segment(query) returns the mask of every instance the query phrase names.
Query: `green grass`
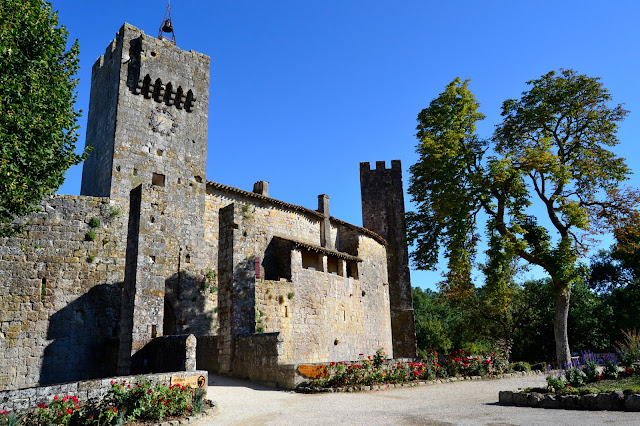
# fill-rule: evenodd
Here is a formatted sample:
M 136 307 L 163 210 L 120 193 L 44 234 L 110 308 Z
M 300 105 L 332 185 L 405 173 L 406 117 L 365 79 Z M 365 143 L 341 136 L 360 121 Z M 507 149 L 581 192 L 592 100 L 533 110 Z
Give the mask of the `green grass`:
M 634 375 L 636 376 L 612 380 L 604 380 L 584 385 L 577 388 L 566 387 L 557 393 L 559 395 L 579 395 L 603 393 L 609 393 L 615 391 L 622 391 L 626 394 L 640 394 L 640 375 Z M 524 392 L 531 392 L 548 393 L 549 391 L 545 388 L 526 388 Z
M 615 391 L 623 391 L 627 394 L 640 394 L 640 375 L 636 375 L 631 377 L 614 380 L 605 380 L 598 382 L 590 383 L 577 389 L 582 393 L 584 389 L 590 391 L 585 393 L 605 393 Z

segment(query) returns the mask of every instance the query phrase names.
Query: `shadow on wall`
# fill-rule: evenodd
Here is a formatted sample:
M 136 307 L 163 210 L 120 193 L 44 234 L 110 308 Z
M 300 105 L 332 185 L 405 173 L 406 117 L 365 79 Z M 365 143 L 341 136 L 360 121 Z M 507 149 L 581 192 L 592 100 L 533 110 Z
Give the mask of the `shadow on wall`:
M 211 285 L 216 287 L 217 283 L 202 282 L 205 278 L 182 271 L 174 274 L 165 280 L 164 318 L 163 323 L 163 336 L 184 334 L 209 335 L 214 324 L 214 314 L 211 307 L 207 305 L 211 292 Z
M 153 372 L 188 371 L 190 364 L 195 370 L 195 338 L 193 338 L 193 348 L 187 343 L 188 334 L 209 334 L 214 321 L 213 313 L 207 311 L 207 302 L 209 295 L 209 287 L 203 288 L 203 278 L 184 272 L 174 274 L 165 280 L 164 314 L 161 337 L 155 337 L 133 355 L 131 365 L 131 374 L 144 374 Z
M 46 338 L 53 341 L 44 350 L 39 383 L 43 385 L 111 376 L 116 374 L 122 283 L 97 285 L 50 317 Z

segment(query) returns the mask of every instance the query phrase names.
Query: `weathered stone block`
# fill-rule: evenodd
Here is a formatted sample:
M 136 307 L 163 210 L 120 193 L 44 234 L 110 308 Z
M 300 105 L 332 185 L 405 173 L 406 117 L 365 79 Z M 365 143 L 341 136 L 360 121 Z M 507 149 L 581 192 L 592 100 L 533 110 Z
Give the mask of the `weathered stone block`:
M 540 402 L 544 399 L 544 396 L 539 393 L 533 392 L 529 394 L 527 402 L 528 406 L 535 408 L 539 407 L 540 406 Z
M 613 411 L 620 410 L 624 409 L 624 394 L 619 391 L 617 392 L 605 393 L 601 393 L 597 395 L 596 400 L 596 406 L 598 410 L 604 410 Z
M 636 394 L 631 394 L 633 395 L 626 395 L 624 401 L 624 406 L 626 411 L 632 411 L 636 412 L 640 411 L 640 395 Z
M 499 403 L 503 405 L 513 405 L 514 397 L 514 392 L 510 391 L 500 391 L 499 394 Z
M 560 403 L 558 399 L 555 395 L 546 395 L 540 402 L 539 404 L 541 408 L 554 409 L 558 408 L 560 407 Z
M 597 408 L 597 394 L 587 394 L 582 396 L 582 400 L 583 408 L 586 410 L 596 410 Z
M 517 392 L 513 394 L 513 403 L 514 405 L 523 407 L 524 406 L 528 406 L 528 394 L 524 392 Z
M 577 410 L 582 409 L 582 405 L 580 396 L 576 395 L 564 395 L 559 397 L 560 403 L 560 407 L 566 409 L 573 410 Z

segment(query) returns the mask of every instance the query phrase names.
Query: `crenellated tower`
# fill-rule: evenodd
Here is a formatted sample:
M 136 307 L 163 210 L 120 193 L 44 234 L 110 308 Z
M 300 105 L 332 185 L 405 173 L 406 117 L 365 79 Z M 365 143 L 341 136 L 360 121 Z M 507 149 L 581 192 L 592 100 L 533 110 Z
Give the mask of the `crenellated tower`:
M 375 170 L 371 170 L 368 162 L 360 162 L 360 174 L 363 226 L 380 235 L 388 242 L 387 255 L 393 350 L 394 358 L 414 358 L 417 351 L 415 329 L 415 321 L 413 308 L 405 224 L 404 196 L 401 164 L 400 160 L 392 160 L 390 169 L 386 169 L 384 161 L 377 161 Z
M 119 373 L 140 372 L 146 367 L 147 360 L 137 353 L 154 338 L 169 334 L 196 332 L 193 322 L 196 318 L 178 318 L 176 314 L 199 310 L 192 303 L 197 282 L 208 262 L 203 247 L 206 176 L 209 78 L 210 58 L 197 52 L 182 50 L 169 40 L 154 38 L 125 23 L 105 52 L 93 66 L 86 144 L 94 148 L 84 164 L 81 194 L 111 198 L 129 218 L 118 366 Z

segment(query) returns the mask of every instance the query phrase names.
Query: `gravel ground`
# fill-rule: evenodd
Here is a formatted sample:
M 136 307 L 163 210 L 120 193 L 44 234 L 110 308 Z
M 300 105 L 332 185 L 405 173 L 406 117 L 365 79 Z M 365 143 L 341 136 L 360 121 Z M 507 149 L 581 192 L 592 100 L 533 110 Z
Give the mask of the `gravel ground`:
M 546 386 L 545 377 L 539 376 L 494 380 L 457 382 L 419 387 L 367 392 L 316 394 L 309 395 L 275 390 L 232 378 L 210 375 L 208 397 L 219 404 L 216 412 L 190 424 L 196 426 L 217 424 L 224 425 L 326 425 L 384 425 L 388 424 L 419 425 L 590 425 L 614 424 L 619 425 L 640 425 L 640 413 L 620 412 L 599 412 L 556 410 L 498 406 L 497 402 L 499 390 L 514 390 L 530 386 Z

